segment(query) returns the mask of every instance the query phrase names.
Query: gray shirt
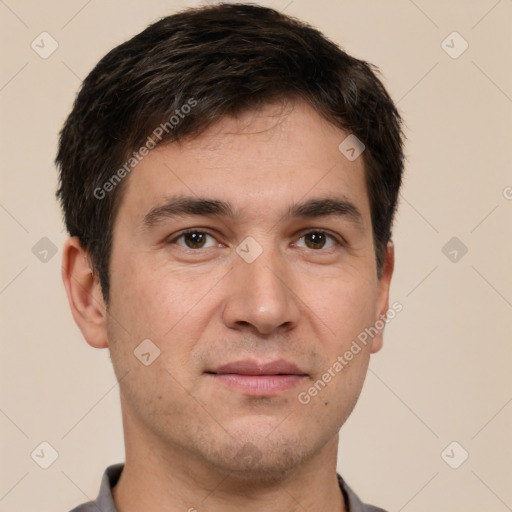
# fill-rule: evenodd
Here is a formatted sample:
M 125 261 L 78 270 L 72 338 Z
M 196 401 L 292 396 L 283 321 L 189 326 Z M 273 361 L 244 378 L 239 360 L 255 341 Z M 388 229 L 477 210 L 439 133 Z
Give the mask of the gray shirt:
M 112 494 L 112 490 L 118 481 L 122 471 L 124 464 L 117 464 L 108 467 L 105 472 L 102 479 L 99 495 L 95 501 L 91 501 L 75 508 L 70 512 L 118 512 L 115 506 Z M 368 505 L 363 504 L 354 492 L 348 486 L 338 473 L 338 480 L 341 491 L 344 497 L 347 512 L 385 512 L 383 509 Z

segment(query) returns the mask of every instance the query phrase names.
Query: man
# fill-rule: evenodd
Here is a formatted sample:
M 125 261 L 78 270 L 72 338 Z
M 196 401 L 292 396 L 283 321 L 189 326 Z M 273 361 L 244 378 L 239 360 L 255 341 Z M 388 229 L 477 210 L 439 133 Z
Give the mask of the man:
M 391 229 L 403 167 L 402 136 L 399 113 L 369 65 L 348 55 L 314 29 L 266 7 L 228 4 L 186 11 L 160 20 L 104 57 L 86 79 L 61 134 L 57 163 L 60 169 L 60 196 L 70 237 L 63 251 L 63 278 L 74 318 L 90 346 L 109 349 L 120 389 L 127 462 L 107 468 L 97 501 L 77 507 L 75 511 L 129 512 L 178 511 L 378 511 L 362 503 L 336 472 L 339 429 L 350 414 L 361 391 L 371 354 L 381 349 L 393 263 Z

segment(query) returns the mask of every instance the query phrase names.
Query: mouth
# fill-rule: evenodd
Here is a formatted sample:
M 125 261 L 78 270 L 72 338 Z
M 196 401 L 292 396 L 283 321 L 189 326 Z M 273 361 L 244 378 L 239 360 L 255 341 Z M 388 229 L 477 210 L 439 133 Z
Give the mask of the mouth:
M 300 383 L 309 376 L 294 364 L 284 360 L 277 360 L 266 363 L 262 363 L 252 360 L 242 360 L 226 364 L 205 372 L 210 377 L 216 382 L 238 392 L 250 396 L 275 396 L 300 384 Z

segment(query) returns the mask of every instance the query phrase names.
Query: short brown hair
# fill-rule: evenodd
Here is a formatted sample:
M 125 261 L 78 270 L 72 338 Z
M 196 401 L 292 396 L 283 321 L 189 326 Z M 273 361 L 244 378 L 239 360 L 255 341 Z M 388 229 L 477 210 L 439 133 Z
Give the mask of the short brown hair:
M 104 298 L 108 302 L 109 268 L 113 227 L 125 180 L 120 180 L 136 165 L 134 152 L 149 142 L 170 142 L 198 135 L 224 116 L 236 115 L 274 101 L 298 98 L 305 100 L 326 120 L 356 136 L 366 147 L 363 154 L 371 213 L 377 271 L 380 276 L 394 216 L 403 168 L 403 138 L 400 115 L 372 66 L 349 55 L 311 26 L 269 8 L 247 4 L 222 4 L 186 10 L 159 20 L 131 39 L 110 51 L 96 66 L 85 79 L 69 116 L 61 132 L 56 163 L 60 171 L 60 182 L 57 195 L 61 202 L 69 235 L 78 237 L 82 246 L 90 253 L 94 269 L 99 277 Z M 154 133 L 160 125 L 168 129 L 156 141 Z M 184 105 L 191 105 L 195 105 L 184 114 Z M 171 122 L 173 115 L 179 122 Z

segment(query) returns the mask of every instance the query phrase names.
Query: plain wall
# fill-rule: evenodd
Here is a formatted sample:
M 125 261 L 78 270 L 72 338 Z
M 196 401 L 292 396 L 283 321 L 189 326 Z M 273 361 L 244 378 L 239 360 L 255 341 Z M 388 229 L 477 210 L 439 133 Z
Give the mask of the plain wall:
M 377 65 L 406 122 L 407 146 L 406 176 L 394 232 L 396 264 L 390 302 L 399 301 L 404 308 L 386 328 L 384 349 L 373 356 L 361 400 L 341 432 L 339 470 L 363 499 L 392 511 L 504 511 L 512 508 L 512 381 L 510 372 L 512 353 L 512 174 L 511 170 L 512 98 L 512 1 L 504 0 L 443 1 L 439 0 L 345 1 L 270 0 L 261 2 L 314 24 L 352 54 Z M 58 132 L 70 110 L 81 81 L 107 51 L 143 29 L 151 21 L 197 3 L 182 1 L 36 1 L 8 0 L 0 3 L 2 67 L 0 73 L 1 142 L 1 173 L 0 220 L 3 238 L 0 271 L 1 339 L 0 400 L 0 512 L 64 512 L 96 495 L 104 467 L 124 459 L 118 388 L 107 352 L 89 348 L 71 317 L 60 275 L 62 246 L 66 235 L 54 196 L 57 180 L 54 164 Z M 48 469 L 41 469 L 30 455 L 45 440 L 57 450 L 59 457 Z M 43 60 L 30 45 L 45 30 L 58 42 L 58 50 Z M 451 468 L 461 457 L 463 448 L 470 456 L 457 470 Z M 443 460 L 441 453 L 455 440 L 461 447 L 449 448 Z M 466 40 L 469 47 L 454 59 Z

